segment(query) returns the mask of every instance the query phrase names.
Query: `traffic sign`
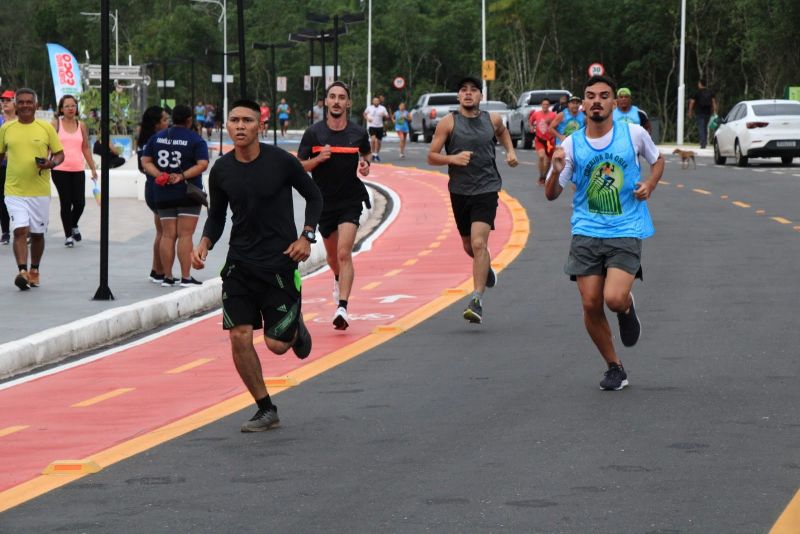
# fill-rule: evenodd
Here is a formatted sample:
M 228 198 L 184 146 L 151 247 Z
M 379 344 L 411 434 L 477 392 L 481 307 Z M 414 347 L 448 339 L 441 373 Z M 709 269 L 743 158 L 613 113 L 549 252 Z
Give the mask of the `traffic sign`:
M 277 85 L 276 90 L 279 92 L 286 92 L 287 88 L 287 77 L 283 76 L 278 76 L 277 79 Z
M 589 77 L 596 76 L 601 76 L 605 74 L 604 66 L 600 63 L 592 63 L 588 68 L 588 73 Z
M 304 75 L 304 91 L 311 91 L 312 87 L 312 83 L 311 76 L 309 75 Z
M 495 79 L 496 60 L 486 60 L 482 62 L 482 79 L 490 81 L 496 80 Z
M 401 90 L 406 87 L 406 82 L 404 78 L 400 76 L 396 76 L 393 80 L 392 82 L 392 86 L 397 90 Z

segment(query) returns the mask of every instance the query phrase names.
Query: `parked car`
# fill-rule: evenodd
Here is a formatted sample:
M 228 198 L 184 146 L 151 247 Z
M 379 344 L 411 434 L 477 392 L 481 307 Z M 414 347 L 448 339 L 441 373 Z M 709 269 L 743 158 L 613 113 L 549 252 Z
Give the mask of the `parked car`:
M 421 96 L 410 112 L 409 136 L 412 142 L 416 142 L 421 133 L 426 143 L 430 143 L 432 139 L 436 126 L 440 120 L 450 112 L 458 109 L 458 93 L 426 93 Z
M 491 113 L 494 113 L 500 116 L 505 126 L 508 127 L 508 118 L 511 110 L 507 104 L 501 101 L 491 101 L 482 101 L 479 106 L 481 110 L 487 111 Z
M 725 164 L 727 157 L 733 157 L 738 166 L 747 166 L 749 158 L 780 157 L 783 165 L 790 165 L 794 157 L 800 156 L 800 102 L 789 100 L 776 100 L 743 101 L 736 104 L 721 122 L 714 134 L 714 159 L 717 164 Z
M 530 131 L 528 120 L 531 111 L 539 108 L 543 99 L 547 98 L 553 105 L 557 103 L 562 95 L 571 96 L 570 92 L 566 90 L 530 90 L 522 93 L 518 98 L 509 115 L 508 129 L 511 136 L 513 146 L 516 147 L 519 140 L 522 140 L 522 147 L 526 149 L 530 149 L 533 141 L 533 135 Z

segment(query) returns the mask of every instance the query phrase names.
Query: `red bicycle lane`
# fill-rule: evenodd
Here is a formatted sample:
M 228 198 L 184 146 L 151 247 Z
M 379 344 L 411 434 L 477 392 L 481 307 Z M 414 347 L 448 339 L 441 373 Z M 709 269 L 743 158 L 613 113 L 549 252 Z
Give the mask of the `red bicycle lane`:
M 66 370 L 0 390 L 0 508 L 0 512 L 79 477 L 253 404 L 233 366 L 227 334 L 221 328 L 221 312 L 216 312 L 140 344 L 124 347 L 106 357 Z M 303 311 L 315 345 L 310 358 L 300 361 L 291 352 L 280 357 L 268 352 L 258 331 L 257 346 L 270 393 L 274 395 L 387 340 L 457 300 L 471 290 L 471 262 L 464 252 L 452 219 L 446 175 L 423 170 L 375 164 L 369 179 L 389 191 L 395 205 L 391 217 L 354 258 L 356 278 L 349 306 L 351 325 L 346 331 L 335 331 L 330 323 L 335 307 L 331 301 L 332 275 L 326 270 L 305 278 L 303 284 Z M 500 270 L 518 254 L 528 237 L 528 221 L 523 208 L 503 192 L 495 227 L 489 242 L 496 254 L 493 265 Z M 56 474 L 42 475 L 44 469 Z

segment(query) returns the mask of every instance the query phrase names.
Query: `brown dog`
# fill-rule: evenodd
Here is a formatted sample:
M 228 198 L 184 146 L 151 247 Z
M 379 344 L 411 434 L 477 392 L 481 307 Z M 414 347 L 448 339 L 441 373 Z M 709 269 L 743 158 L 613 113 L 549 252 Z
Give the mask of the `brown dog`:
M 684 150 L 676 148 L 673 152 L 673 154 L 677 154 L 681 159 L 681 168 L 688 169 L 689 164 L 690 160 L 695 169 L 696 168 L 695 155 L 697 154 L 693 151 L 689 150 Z

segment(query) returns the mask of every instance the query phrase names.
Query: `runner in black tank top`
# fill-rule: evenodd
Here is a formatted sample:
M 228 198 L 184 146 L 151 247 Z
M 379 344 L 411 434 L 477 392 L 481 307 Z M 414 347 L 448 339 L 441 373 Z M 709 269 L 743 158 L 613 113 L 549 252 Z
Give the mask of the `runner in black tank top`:
M 469 76 L 461 79 L 457 87 L 459 102 L 459 110 L 441 120 L 437 126 L 428 155 L 428 164 L 433 165 L 448 165 L 449 185 L 453 212 L 465 252 L 473 259 L 473 271 L 474 291 L 463 314 L 464 318 L 472 323 L 482 323 L 482 298 L 485 288 L 494 286 L 497 279 L 496 272 L 492 269 L 488 245 L 489 233 L 494 227 L 498 196 L 502 183 L 495 161 L 495 140 L 499 139 L 506 151 L 506 161 L 511 168 L 517 165 L 516 156 L 509 133 L 498 115 L 480 111 L 479 106 L 482 97 L 480 80 Z M 446 154 L 440 153 L 444 147 Z

